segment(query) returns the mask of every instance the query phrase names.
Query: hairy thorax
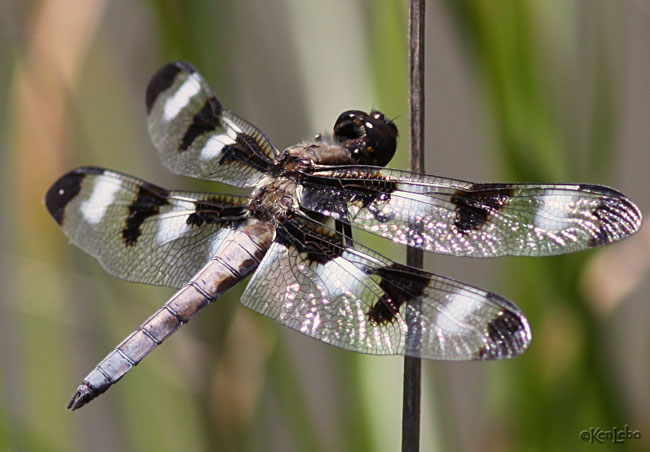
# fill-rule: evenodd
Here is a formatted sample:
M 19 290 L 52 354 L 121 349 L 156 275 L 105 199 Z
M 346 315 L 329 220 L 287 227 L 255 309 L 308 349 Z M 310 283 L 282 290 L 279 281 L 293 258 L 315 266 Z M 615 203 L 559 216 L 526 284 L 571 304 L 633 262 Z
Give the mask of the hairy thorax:
M 311 168 L 316 165 L 348 165 L 357 163 L 351 156 L 350 151 L 341 146 L 327 143 L 312 143 L 292 146 L 288 148 L 280 154 L 274 163 L 274 173 L 277 175 L 285 175 L 295 178 L 299 178 L 301 173 Z
M 314 143 L 293 146 L 288 148 L 275 160 L 272 174 L 261 179 L 259 184 L 252 194 L 249 206 L 250 213 L 266 220 L 272 220 L 281 221 L 300 208 L 298 198 L 300 187 L 299 183 L 304 174 L 317 165 L 345 165 L 354 163 L 349 151 L 343 147 L 326 143 Z
M 287 217 L 289 213 L 297 211 L 299 207 L 296 195 L 298 184 L 294 179 L 287 177 L 273 177 L 267 176 L 260 181 L 260 185 L 256 188 L 252 194 L 249 208 L 250 214 L 266 221 L 281 221 Z

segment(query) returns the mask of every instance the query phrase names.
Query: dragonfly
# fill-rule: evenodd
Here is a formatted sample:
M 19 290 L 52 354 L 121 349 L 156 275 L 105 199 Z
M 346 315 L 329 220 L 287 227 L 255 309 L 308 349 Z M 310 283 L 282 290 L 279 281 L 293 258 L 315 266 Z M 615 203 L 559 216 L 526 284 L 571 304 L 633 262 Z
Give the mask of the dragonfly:
M 251 189 L 249 196 L 169 190 L 117 171 L 91 166 L 74 169 L 57 180 L 45 194 L 46 208 L 72 243 L 97 259 L 106 272 L 124 280 L 179 288 L 173 296 L 96 365 L 77 388 L 67 407 L 76 411 L 111 387 L 155 348 L 199 312 L 244 278 L 251 276 L 240 300 L 244 305 L 306 335 L 347 350 L 376 355 L 403 355 L 440 360 L 491 360 L 512 358 L 524 352 L 531 342 L 531 327 L 520 309 L 502 296 L 455 280 L 395 262 L 353 240 L 353 227 L 407 246 L 449 255 L 487 258 L 501 256 L 552 256 L 608 244 L 635 234 L 642 224 L 642 213 L 626 195 L 605 186 L 584 184 L 526 184 L 476 183 L 386 168 L 396 151 L 398 131 L 394 123 L 379 111 L 347 110 L 336 119 L 332 135 L 279 150 L 260 129 L 225 108 L 197 69 L 187 62 L 173 62 L 159 69 L 149 82 L 145 96 L 149 133 L 164 165 L 173 173 Z

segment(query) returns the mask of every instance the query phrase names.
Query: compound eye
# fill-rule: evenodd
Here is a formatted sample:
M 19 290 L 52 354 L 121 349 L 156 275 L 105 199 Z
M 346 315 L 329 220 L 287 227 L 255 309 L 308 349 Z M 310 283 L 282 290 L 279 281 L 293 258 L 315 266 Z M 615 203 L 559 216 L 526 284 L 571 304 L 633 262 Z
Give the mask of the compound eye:
M 371 117 L 375 119 L 384 123 L 397 138 L 398 134 L 398 130 L 394 122 L 389 119 L 386 119 L 384 114 L 378 111 L 373 110 L 370 114 L 370 118 Z
M 367 113 L 359 110 L 348 110 L 341 114 L 336 121 L 334 128 L 334 136 L 337 141 L 341 143 L 345 141 L 364 137 L 366 133 L 364 126 L 364 120 L 368 117 Z
M 394 155 L 396 149 L 397 129 L 395 125 L 392 121 L 386 119 L 382 113 L 373 111 L 369 117 L 365 119 L 365 128 L 367 136 L 367 151 L 366 164 L 380 166 L 384 166 L 389 163 Z
M 384 116 L 381 112 L 373 111 L 369 114 L 359 110 L 348 110 L 340 115 L 334 126 L 334 138 L 350 151 L 352 156 L 361 164 L 379 166 L 384 166 L 391 160 L 395 152 L 398 132 L 395 124 Z

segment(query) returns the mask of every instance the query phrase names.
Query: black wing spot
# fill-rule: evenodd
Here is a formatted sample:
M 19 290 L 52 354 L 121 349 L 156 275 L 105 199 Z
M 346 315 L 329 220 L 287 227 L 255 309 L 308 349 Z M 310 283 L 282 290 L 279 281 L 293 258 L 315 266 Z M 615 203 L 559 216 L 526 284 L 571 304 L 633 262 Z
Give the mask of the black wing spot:
M 396 183 L 385 178 L 379 174 L 361 172 L 357 175 L 352 175 L 353 180 L 342 178 L 326 178 L 315 176 L 305 176 L 301 182 L 309 187 L 303 193 L 302 203 L 310 210 L 325 213 L 332 218 L 350 223 L 348 204 L 359 204 L 360 209 L 366 209 L 378 222 L 387 222 L 393 218 L 395 214 L 387 215 L 382 212 L 381 206 L 390 203 L 391 195 L 396 189 Z M 308 186 L 315 186 L 317 189 L 312 189 Z M 324 191 L 323 187 L 331 187 Z
M 487 331 L 489 342 L 478 351 L 475 359 L 482 360 L 489 360 L 506 358 L 520 354 L 528 347 L 530 340 L 530 333 L 525 320 L 515 313 L 504 309 L 493 319 L 487 324 Z
M 588 243 L 588 247 L 595 247 L 611 243 L 613 239 L 613 232 L 607 228 L 612 224 L 612 218 L 616 218 L 619 213 L 619 207 L 610 205 L 612 203 L 606 200 L 602 202 L 592 211 L 592 215 L 598 220 L 598 228 Z
M 385 222 L 391 220 L 394 215 L 386 215 L 382 213 L 381 206 L 388 204 L 390 202 L 392 193 L 396 190 L 396 183 L 387 179 L 379 174 L 360 174 L 361 180 L 357 180 L 349 181 L 342 178 L 341 183 L 345 189 L 353 191 L 349 199 L 351 203 L 359 203 L 362 209 L 367 209 L 378 222 Z
M 186 223 L 195 226 L 200 227 L 204 224 L 211 224 L 220 223 L 241 218 L 245 216 L 247 210 L 245 206 L 236 206 L 224 204 L 222 201 L 216 198 L 208 198 L 196 202 L 196 211 L 188 216 Z
M 139 187 L 137 197 L 129 207 L 125 227 L 122 231 L 122 238 L 127 246 L 131 246 L 135 244 L 142 233 L 140 228 L 146 219 L 159 213 L 160 207 L 168 204 L 169 191 L 163 188 L 145 182 Z
M 254 137 L 243 133 L 238 133 L 234 145 L 224 146 L 221 153 L 222 156 L 217 164 L 221 165 L 225 165 L 236 162 L 241 162 L 259 171 L 264 172 L 270 171 L 272 162 L 264 153 L 257 142 Z
M 598 221 L 597 229 L 588 243 L 589 247 L 593 247 L 611 243 L 611 242 L 637 232 L 641 224 L 642 215 L 638 208 L 630 199 L 620 192 L 614 189 L 608 187 L 588 184 L 579 184 L 578 191 L 582 192 L 599 194 L 605 197 L 594 209 L 591 213 Z
M 196 69 L 189 63 L 181 61 L 179 62 L 171 63 L 164 66 L 155 73 L 150 80 L 146 90 L 145 101 L 148 113 L 150 113 L 154 103 L 159 95 L 173 84 L 175 78 L 179 72 L 184 71 L 190 74 L 196 72 Z
M 218 99 L 214 95 L 213 97 L 208 98 L 199 112 L 195 114 L 191 123 L 188 127 L 182 139 L 179 151 L 186 151 L 198 137 L 206 133 L 214 131 L 218 127 L 220 127 L 219 118 L 223 108 Z
M 457 214 L 454 223 L 458 231 L 463 234 L 480 229 L 488 220 L 491 214 L 501 209 L 513 195 L 513 188 L 491 188 L 491 184 L 476 184 L 468 191 L 457 190 L 451 198 L 451 202 L 455 205 Z
M 342 255 L 345 248 L 341 236 L 333 234 L 327 234 L 327 229 L 317 230 L 313 228 L 309 228 L 304 225 L 299 225 L 292 221 L 284 221 L 277 230 L 276 241 L 282 245 L 295 248 L 298 253 L 302 254 L 306 253 L 306 260 L 309 264 L 314 263 L 323 265 Z
M 394 263 L 387 267 L 383 267 L 371 270 L 368 274 L 380 276 L 379 286 L 385 292 L 380 298 L 369 310 L 367 314 L 369 321 L 375 324 L 385 324 L 392 323 L 396 318 L 402 305 L 414 301 L 423 294 L 430 281 L 429 275 L 424 271 L 396 263 Z
M 300 202 L 311 213 L 317 213 L 348 223 L 350 222 L 348 207 L 348 200 L 345 199 L 345 195 L 340 190 L 334 189 L 323 189 L 319 187 L 315 190 L 308 186 L 303 192 Z M 318 218 L 318 221 L 324 222 L 323 218 Z
M 63 225 L 65 209 L 69 202 L 77 196 L 81 188 L 81 183 L 87 174 L 103 174 L 104 169 L 95 167 L 86 167 L 73 170 L 67 173 L 56 181 L 47 192 L 45 198 L 46 207 L 51 215 L 59 225 Z
M 635 205 L 627 198 L 621 195 L 620 199 L 608 199 L 603 201 L 596 207 L 592 213 L 598 220 L 598 230 L 589 242 L 589 246 L 593 247 L 607 244 L 631 234 L 636 233 L 641 225 L 641 213 Z
M 383 213 L 383 206 L 387 205 L 390 201 L 392 195 L 385 193 L 380 193 L 377 195 L 372 197 L 366 196 L 362 201 L 363 208 L 367 208 L 368 210 L 378 222 L 386 223 L 392 220 L 395 216 L 395 212 L 391 212 L 388 214 Z

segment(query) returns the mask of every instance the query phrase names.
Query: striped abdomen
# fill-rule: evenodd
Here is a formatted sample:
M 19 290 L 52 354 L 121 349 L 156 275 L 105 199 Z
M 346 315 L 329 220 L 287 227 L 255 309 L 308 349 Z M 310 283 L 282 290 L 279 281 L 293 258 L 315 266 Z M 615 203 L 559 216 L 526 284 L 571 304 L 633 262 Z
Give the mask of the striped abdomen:
M 211 260 L 202 269 L 164 305 L 118 346 L 89 373 L 78 388 L 69 403 L 68 408 L 75 410 L 83 406 L 106 390 L 120 379 L 157 346 L 189 320 L 200 310 L 216 299 L 256 268 L 270 245 L 273 235 L 273 227 L 269 224 L 256 221 L 252 221 L 233 232 L 232 237 L 222 243 Z

